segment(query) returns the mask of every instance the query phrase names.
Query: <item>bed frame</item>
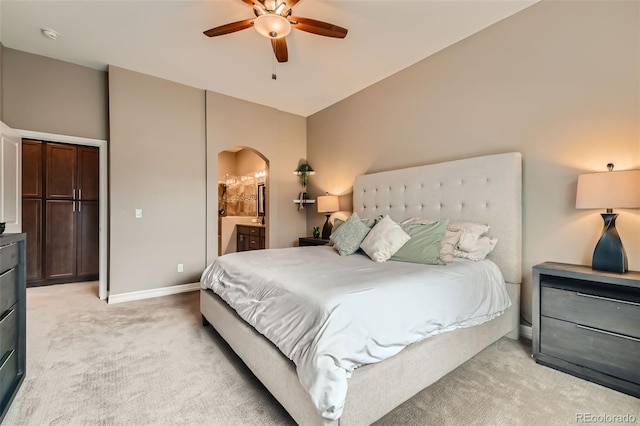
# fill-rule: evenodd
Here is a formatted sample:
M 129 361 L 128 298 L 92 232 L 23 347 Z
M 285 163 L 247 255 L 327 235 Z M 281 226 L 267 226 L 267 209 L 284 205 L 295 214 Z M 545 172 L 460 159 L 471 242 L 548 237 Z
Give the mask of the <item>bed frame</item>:
M 431 337 L 409 346 L 397 355 L 382 362 L 363 366 L 355 370 L 349 381 L 349 388 L 342 417 L 335 421 L 322 418 L 316 411 L 307 392 L 300 385 L 294 364 L 271 343 L 243 320 L 221 299 L 210 290 L 201 290 L 201 311 L 204 325 L 211 324 L 258 378 L 300 425 L 358 425 L 371 424 L 420 391 L 438 380 L 505 335 L 514 339 L 518 339 L 521 272 L 521 154 L 507 153 L 371 174 L 357 177 L 354 184 L 354 209 L 362 219 L 388 213 L 397 222 L 416 216 L 433 219 L 448 218 L 452 221 L 473 221 L 490 225 L 489 235 L 499 239 L 496 248 L 489 256 L 500 268 L 506 281 L 512 305 L 504 315 L 475 327 L 459 329 Z

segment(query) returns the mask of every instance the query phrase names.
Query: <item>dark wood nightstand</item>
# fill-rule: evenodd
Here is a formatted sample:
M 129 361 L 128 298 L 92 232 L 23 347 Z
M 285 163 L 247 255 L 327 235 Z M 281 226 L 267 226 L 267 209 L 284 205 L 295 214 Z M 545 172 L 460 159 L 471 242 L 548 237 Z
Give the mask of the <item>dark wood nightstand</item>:
M 299 240 L 299 246 L 321 246 L 330 243 L 329 239 L 316 238 L 310 237 L 300 237 Z
M 533 267 L 533 355 L 536 362 L 640 398 L 640 272 L 630 271 L 624 274 L 595 271 L 586 266 L 547 262 Z

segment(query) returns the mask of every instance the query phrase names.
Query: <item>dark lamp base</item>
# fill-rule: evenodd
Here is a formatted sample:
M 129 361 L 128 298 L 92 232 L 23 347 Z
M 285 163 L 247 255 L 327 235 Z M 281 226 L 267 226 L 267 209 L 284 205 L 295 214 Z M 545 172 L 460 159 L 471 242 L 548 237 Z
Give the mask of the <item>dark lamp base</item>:
M 603 232 L 594 250 L 592 262 L 592 269 L 601 271 L 621 273 L 625 273 L 628 269 L 627 257 L 619 235 L 615 227 L 615 221 L 618 215 L 613 213 L 603 213 L 604 227 Z
M 329 212 L 329 214 L 325 214 L 326 218 L 322 231 L 322 239 L 329 239 L 329 238 L 331 234 L 332 226 L 330 222 L 329 223 L 330 214 Z

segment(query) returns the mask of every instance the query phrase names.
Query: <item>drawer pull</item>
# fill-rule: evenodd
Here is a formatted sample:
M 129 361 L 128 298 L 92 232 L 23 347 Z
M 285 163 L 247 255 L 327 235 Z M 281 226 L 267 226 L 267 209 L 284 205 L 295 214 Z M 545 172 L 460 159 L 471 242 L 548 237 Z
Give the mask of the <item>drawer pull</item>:
M 11 351 L 4 355 L 6 355 L 2 363 L 2 365 L 0 365 L 0 369 L 1 371 L 7 362 L 11 357 L 15 351 L 15 349 L 12 349 Z
M 10 315 L 16 310 L 12 308 L 7 311 L 1 316 L 0 317 L 0 323 L 4 322 L 4 320 L 10 316 Z
M 628 336 L 623 335 L 616 333 L 602 330 L 586 326 L 581 326 L 583 325 L 576 324 L 577 329 L 578 328 L 583 329 L 595 332 L 625 339 L 637 342 L 640 342 L 640 339 Z
M 595 299 L 608 301 L 627 304 L 634 306 L 639 306 L 640 308 L 640 303 L 633 302 L 629 301 L 610 298 L 588 294 L 577 292 L 576 294 L 579 296 L 591 298 Z
M 15 269 L 16 268 L 12 268 L 6 271 L 1 274 L 0 275 L 0 279 L 6 275 L 14 271 Z

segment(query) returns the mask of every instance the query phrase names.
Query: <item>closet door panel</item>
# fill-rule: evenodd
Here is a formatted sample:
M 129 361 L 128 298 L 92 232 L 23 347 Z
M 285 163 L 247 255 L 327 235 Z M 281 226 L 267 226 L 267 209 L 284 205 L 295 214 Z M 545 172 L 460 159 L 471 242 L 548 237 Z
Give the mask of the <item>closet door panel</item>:
M 77 250 L 77 276 L 94 275 L 98 275 L 99 271 L 99 205 L 97 201 L 83 201 L 78 203 L 78 209 L 77 214 L 78 220 L 77 229 L 78 233 Z
M 24 199 L 22 206 L 23 233 L 26 233 L 26 277 L 27 281 L 34 281 L 43 279 L 42 269 L 43 257 L 43 220 L 42 211 L 43 207 L 41 199 Z
M 43 144 L 38 141 L 33 141 L 24 139 L 22 142 L 22 197 L 41 198 L 43 194 Z
M 80 191 L 77 195 L 78 199 L 83 200 L 99 200 L 99 149 L 94 147 L 78 147 L 78 190 Z
M 46 200 L 46 235 L 45 239 L 46 259 L 46 279 L 72 277 L 76 275 L 76 215 L 75 210 L 76 202 L 63 200 Z
M 75 198 L 77 171 L 77 147 L 68 145 L 51 143 L 46 143 L 46 198 L 51 199 L 70 199 Z

